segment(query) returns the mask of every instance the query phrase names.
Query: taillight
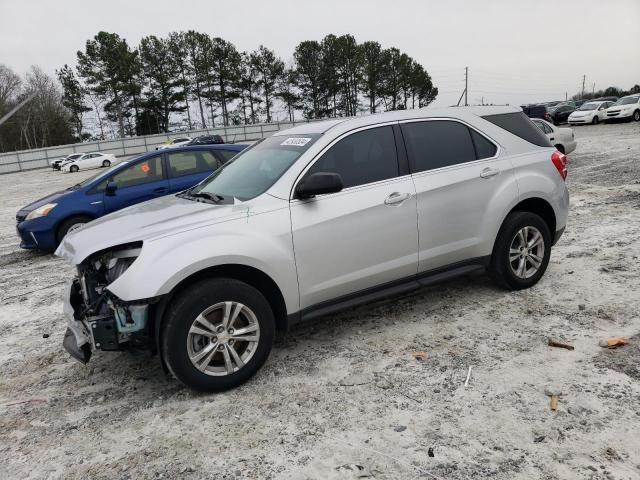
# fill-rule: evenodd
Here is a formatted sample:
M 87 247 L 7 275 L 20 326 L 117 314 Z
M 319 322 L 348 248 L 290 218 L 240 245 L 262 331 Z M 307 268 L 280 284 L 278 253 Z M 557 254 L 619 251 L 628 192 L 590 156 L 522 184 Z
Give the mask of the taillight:
M 554 165 L 558 171 L 564 181 L 566 178 L 568 173 L 567 168 L 567 156 L 557 150 L 552 153 L 551 159 Z

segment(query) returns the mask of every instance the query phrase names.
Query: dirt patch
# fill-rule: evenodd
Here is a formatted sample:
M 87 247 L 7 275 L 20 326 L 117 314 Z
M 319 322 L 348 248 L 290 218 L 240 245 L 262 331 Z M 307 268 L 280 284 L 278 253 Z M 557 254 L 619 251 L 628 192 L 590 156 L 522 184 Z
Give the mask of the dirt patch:
M 622 373 L 636 380 L 640 380 L 640 333 L 628 339 L 629 344 L 613 349 L 604 348 L 602 352 L 597 356 L 594 362 L 596 366 L 605 368 Z

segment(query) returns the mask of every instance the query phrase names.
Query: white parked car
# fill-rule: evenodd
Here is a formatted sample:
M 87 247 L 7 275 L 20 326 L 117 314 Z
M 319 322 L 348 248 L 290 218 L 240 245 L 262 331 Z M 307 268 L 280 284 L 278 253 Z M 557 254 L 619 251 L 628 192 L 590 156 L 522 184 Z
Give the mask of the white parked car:
M 106 168 L 117 163 L 116 155 L 97 152 L 88 152 L 77 158 L 62 164 L 61 169 L 66 172 L 75 172 L 88 169 L 105 167 Z
M 575 139 L 573 130 L 570 128 L 556 126 L 544 120 L 535 118 L 537 119 L 531 119 L 533 123 L 537 125 L 547 137 L 557 150 L 564 154 L 568 154 L 574 151 L 577 145 Z
M 156 147 L 156 150 L 169 149 L 178 147 L 183 146 L 187 144 L 192 141 L 192 138 L 186 136 L 184 137 L 180 137 L 172 139 Z
M 589 124 L 596 124 L 606 119 L 606 114 L 607 108 L 611 106 L 615 102 L 607 101 L 594 101 L 590 102 L 586 102 L 576 110 L 569 115 L 568 122 L 570 125 Z
M 610 107 L 608 108 L 606 113 L 607 117 L 607 121 L 611 121 L 621 119 L 640 121 L 640 94 L 626 96 L 621 98 Z
M 55 170 L 61 170 L 61 168 L 64 163 L 68 163 L 76 159 L 80 158 L 83 154 L 84 153 L 73 153 L 59 159 L 53 160 L 51 163 L 51 167 Z

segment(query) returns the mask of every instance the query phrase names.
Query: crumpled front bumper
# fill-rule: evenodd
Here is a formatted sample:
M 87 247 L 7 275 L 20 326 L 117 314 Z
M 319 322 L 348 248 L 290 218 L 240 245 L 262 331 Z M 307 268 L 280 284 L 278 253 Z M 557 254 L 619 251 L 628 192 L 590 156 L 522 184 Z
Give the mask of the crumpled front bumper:
M 74 308 L 71 303 L 71 293 L 74 286 L 73 281 L 65 288 L 63 296 L 63 312 L 67 322 L 67 329 L 64 336 L 63 342 L 63 346 L 68 353 L 77 360 L 83 363 L 87 363 L 91 357 L 93 342 L 91 331 L 83 321 L 76 320 Z

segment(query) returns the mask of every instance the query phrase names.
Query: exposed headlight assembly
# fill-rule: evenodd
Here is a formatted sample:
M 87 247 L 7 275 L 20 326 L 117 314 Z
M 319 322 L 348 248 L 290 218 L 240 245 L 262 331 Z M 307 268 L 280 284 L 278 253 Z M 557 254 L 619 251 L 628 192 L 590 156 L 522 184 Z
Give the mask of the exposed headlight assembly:
M 41 217 L 47 216 L 57 205 L 56 203 L 48 203 L 32 211 L 27 215 L 25 220 L 30 220 Z
M 140 254 L 141 250 L 141 246 L 134 245 L 126 248 L 111 251 L 106 253 L 97 259 L 95 267 L 97 271 L 102 267 L 105 272 L 105 278 L 109 284 L 113 282 L 123 274 L 136 259 Z

